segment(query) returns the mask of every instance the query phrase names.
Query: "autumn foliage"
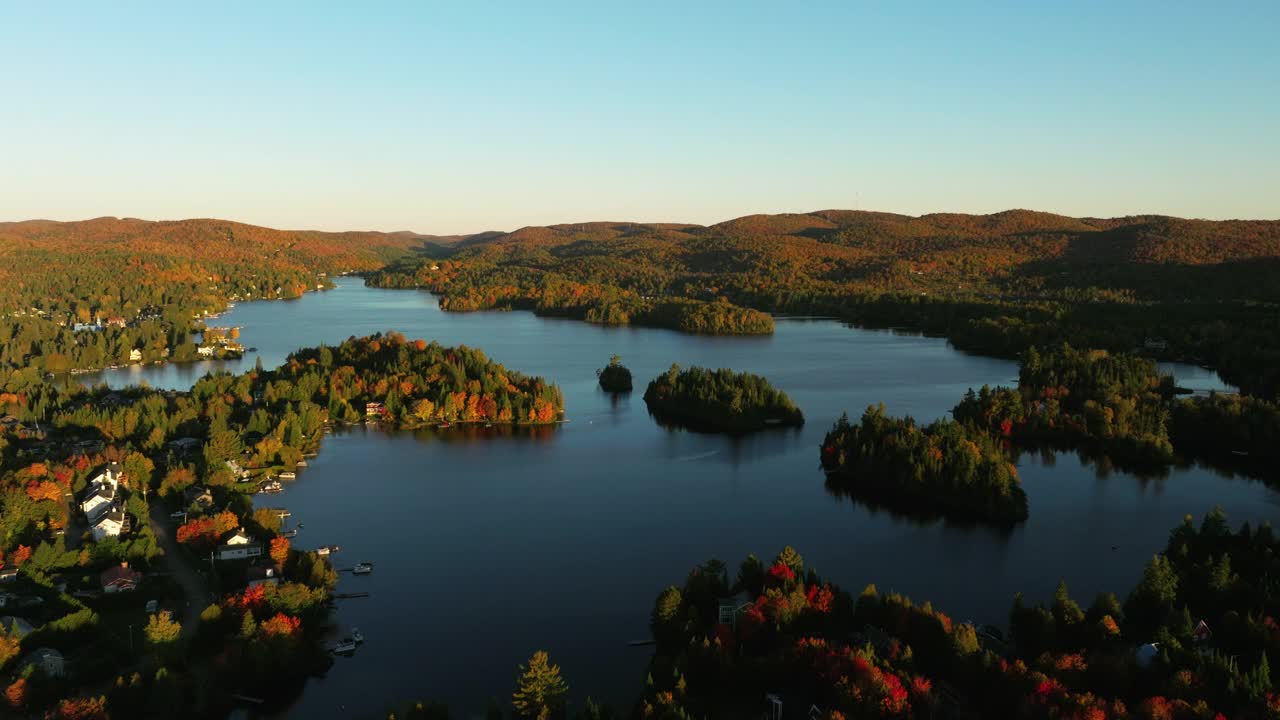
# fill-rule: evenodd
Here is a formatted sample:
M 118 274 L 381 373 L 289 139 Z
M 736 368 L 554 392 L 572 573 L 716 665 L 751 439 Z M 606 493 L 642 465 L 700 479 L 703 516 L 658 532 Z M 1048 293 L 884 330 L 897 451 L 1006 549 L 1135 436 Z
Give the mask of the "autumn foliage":
M 283 565 L 287 563 L 290 553 L 290 542 L 287 538 L 281 537 L 276 537 L 271 540 L 270 544 L 269 555 L 272 560 L 278 564 Z
M 214 516 L 190 520 L 179 527 L 176 534 L 177 542 L 184 544 L 214 545 L 224 534 L 239 527 L 239 518 L 233 513 L 229 511 L 224 511 Z

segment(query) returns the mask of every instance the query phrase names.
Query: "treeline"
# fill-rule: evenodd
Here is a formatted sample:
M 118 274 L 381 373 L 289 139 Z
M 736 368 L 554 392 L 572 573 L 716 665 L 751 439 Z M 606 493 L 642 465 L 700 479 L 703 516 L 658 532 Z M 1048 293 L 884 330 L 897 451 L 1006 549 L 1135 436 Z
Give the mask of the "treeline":
M 952 412 L 957 420 L 986 428 L 1025 446 L 1041 444 L 1092 449 L 1132 468 L 1161 470 L 1181 460 L 1200 460 L 1218 466 L 1240 469 L 1271 481 L 1278 477 L 1272 460 L 1277 457 L 1276 441 L 1280 439 L 1280 406 L 1269 401 L 1234 395 L 1217 395 L 1176 399 L 1173 377 L 1160 373 L 1154 361 L 1132 355 L 1115 355 L 1099 350 L 1078 350 L 1065 344 L 1044 353 L 1032 347 L 1022 359 L 1018 389 L 984 387 L 975 393 L 972 389 Z
M 674 363 L 669 370 L 649 383 L 643 398 L 650 413 L 661 421 L 711 431 L 747 432 L 773 426 L 801 426 L 804 421 L 803 414 L 784 392 L 775 388 L 762 376 L 726 369 L 710 370 L 699 366 L 682 370 Z
M 468 268 L 464 273 L 452 267 L 441 272 L 434 261 L 397 264 L 368 276 L 369 285 L 387 288 L 405 288 L 422 287 L 441 294 L 440 308 L 447 311 L 462 312 L 497 309 L 510 310 L 530 310 L 539 315 L 565 317 L 608 326 L 639 326 L 671 329 L 694 334 L 723 335 L 759 335 L 773 333 L 773 319 L 767 313 L 733 304 L 721 298 L 711 302 L 681 297 L 655 298 L 610 285 L 578 282 L 554 273 L 541 273 L 531 269 L 513 270 L 486 265 Z
M 785 703 L 784 712 L 816 705 L 819 718 L 890 717 L 953 717 L 1147 719 L 1265 718 L 1280 709 L 1270 658 L 1280 652 L 1273 582 L 1280 545 L 1269 527 L 1231 531 L 1217 511 L 1197 529 L 1189 521 L 1173 532 L 1164 554 L 1156 556 L 1123 602 L 1107 592 L 1082 609 L 1062 583 L 1050 604 L 1029 606 L 1022 596 L 1015 597 L 1008 633 L 958 622 L 930 606 L 870 586 L 856 598 L 823 580 L 789 547 L 768 564 L 749 556 L 731 583 L 724 564 L 714 560 L 691 571 L 682 587 L 667 587 L 655 601 L 652 625 L 657 644 L 636 716 L 642 718 L 736 718 L 773 712 L 767 693 Z
M 1280 222 L 1210 222 L 1151 216 L 1086 220 L 1019 210 L 983 216 L 941 214 L 912 217 L 873 212 L 825 211 L 802 215 L 751 216 L 708 227 L 690 225 L 593 223 L 533 228 L 469 238 L 433 260 L 393 265 L 370 279 L 381 287 L 425 287 L 441 294 L 444 309 L 520 307 L 600 322 L 629 323 L 645 301 L 694 300 L 787 314 L 835 316 L 861 325 L 907 327 L 945 336 L 965 350 L 1014 357 L 1033 345 L 1043 347 L 1069 342 L 1119 353 L 1142 348 L 1160 358 L 1209 364 L 1247 393 L 1274 399 L 1280 387 Z
M 1027 498 L 1010 457 L 989 432 L 946 419 L 920 428 L 913 419 L 887 417 L 883 405 L 868 407 L 858 424 L 853 424 L 843 415 L 822 441 L 821 462 L 830 489 L 898 511 L 913 514 L 934 514 L 954 519 L 1010 524 L 1027 519 Z

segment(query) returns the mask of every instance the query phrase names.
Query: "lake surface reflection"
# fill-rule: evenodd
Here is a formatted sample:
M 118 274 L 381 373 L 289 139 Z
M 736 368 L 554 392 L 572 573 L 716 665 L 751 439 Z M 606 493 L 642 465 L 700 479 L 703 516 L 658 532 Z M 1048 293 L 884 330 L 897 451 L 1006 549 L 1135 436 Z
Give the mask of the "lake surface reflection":
M 867 582 L 929 600 L 956 618 L 1004 623 L 1014 592 L 1046 601 L 1061 578 L 1084 603 L 1104 589 L 1125 593 L 1183 515 L 1223 506 L 1234 523 L 1272 519 L 1277 495 L 1260 484 L 1190 467 L 1150 480 L 1085 464 L 1074 454 L 1024 454 L 1018 464 L 1030 502 L 1030 520 L 1010 531 L 924 522 L 872 509 L 826 492 L 818 463 L 818 443 L 841 411 L 856 417 L 871 402 L 925 421 L 945 415 L 969 387 L 1017 382 L 1014 362 L 960 354 L 940 339 L 848 328 L 831 321 L 780 320 L 768 338 L 707 338 L 649 329 L 611 329 L 517 313 L 445 314 L 424 292 L 373 290 L 345 278 L 336 290 L 292 301 L 243 304 L 220 321 L 244 327 L 242 337 L 271 367 L 295 348 L 393 328 L 408 336 L 478 347 L 508 367 L 548 377 L 563 388 L 570 424 L 518 431 L 469 427 L 395 434 L 360 427 L 327 437 L 321 453 L 271 505 L 285 505 L 304 526 L 296 545 L 340 544 L 339 566 L 375 560 L 377 571 L 367 578 L 344 575 L 339 591 L 369 590 L 368 599 L 339 601 L 338 623 L 359 627 L 368 641 L 353 658 L 339 660 L 324 679 L 313 680 L 287 715 L 294 717 L 380 717 L 390 703 L 415 699 L 444 700 L 462 717 L 480 714 L 489 696 L 508 702 L 517 665 L 542 648 L 560 664 L 579 704 L 587 694 L 625 708 L 641 689 L 649 649 L 626 644 L 645 637 L 653 598 L 666 584 L 680 584 L 690 566 L 714 557 L 735 566 L 749 552 L 770 556 L 790 543 L 822 574 L 856 593 Z M 790 394 L 807 416 L 804 428 L 735 438 L 665 429 L 649 418 L 641 398 L 644 383 L 674 363 L 757 371 Z M 205 369 L 193 366 L 164 366 L 103 374 L 112 384 L 143 380 L 161 387 L 188 387 Z M 594 372 L 618 352 L 636 376 L 637 392 L 616 398 L 599 391 Z M 1171 366 L 1178 377 L 1193 375 L 1201 389 L 1222 385 L 1208 370 Z M 252 367 L 252 357 L 223 366 L 234 372 Z

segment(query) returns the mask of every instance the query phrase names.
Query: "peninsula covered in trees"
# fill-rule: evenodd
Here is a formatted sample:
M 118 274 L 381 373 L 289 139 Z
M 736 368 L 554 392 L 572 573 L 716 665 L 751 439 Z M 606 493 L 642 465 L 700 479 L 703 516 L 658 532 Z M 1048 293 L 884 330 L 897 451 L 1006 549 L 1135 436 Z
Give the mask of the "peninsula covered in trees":
M 335 569 L 316 552 L 293 548 L 275 509 L 254 508 L 250 496 L 264 480 L 288 476 L 319 448 L 327 425 L 370 418 L 398 428 L 460 421 L 515 425 L 554 423 L 564 415 L 558 387 L 508 369 L 470 348 L 447 348 L 392 332 L 296 351 L 280 369 L 206 375 L 186 393 L 134 387 L 120 391 L 50 383 L 13 371 L 4 382 L 0 406 L 7 420 L 0 428 L 0 565 L 6 609 L 40 625 L 0 628 L 0 671 L 22 671 L 4 683 L 2 703 L 19 717 L 92 718 L 169 715 L 225 717 L 235 692 L 280 703 L 329 665 L 327 643 Z M 145 624 L 146 643 L 127 641 L 118 625 L 127 616 Z M 186 611 L 143 611 L 143 597 Z M 194 575 L 198 592 L 172 578 Z M 111 507 L 104 514 L 89 510 L 100 498 Z M 107 518 L 86 529 L 92 517 Z
M 1113 354 L 1100 350 L 1079 350 L 1065 344 L 1044 352 L 1032 347 L 1022 358 L 1017 389 L 985 387 L 969 391 L 952 412 L 957 420 L 982 426 L 1027 447 L 1043 443 L 1059 447 L 1082 448 L 1101 453 L 1124 465 L 1144 469 L 1163 469 L 1180 460 L 1200 460 L 1214 465 L 1237 469 L 1270 481 L 1280 481 L 1274 462 L 1280 455 L 1280 404 L 1261 399 L 1229 394 L 1179 398 L 1171 376 L 1160 373 L 1153 360 L 1129 354 Z
M 699 366 L 682 370 L 674 363 L 669 370 L 649 383 L 643 398 L 650 412 L 661 421 L 709 431 L 747 432 L 774 426 L 799 426 L 804 424 L 803 414 L 783 391 L 775 389 L 764 377 L 744 372 L 738 373 L 728 369 L 710 370 Z
M 941 515 L 950 518 L 1008 525 L 1028 518 L 1027 498 L 1010 458 L 990 432 L 950 420 L 941 420 L 921 428 L 910 418 L 888 418 L 882 405 L 867 408 L 858 424 L 852 424 L 842 415 L 822 442 L 821 463 L 832 489 L 905 513 Z
M 1009 617 L 1008 633 L 955 620 L 933 606 L 869 586 L 855 597 L 823 579 L 790 547 L 768 563 L 749 555 L 732 580 L 724 564 L 714 560 L 691 570 L 682 586 L 668 586 L 656 598 L 652 620 L 656 648 L 635 717 L 724 719 L 756 716 L 772 710 L 765 692 L 806 710 L 815 705 L 821 719 L 962 717 L 1216 720 L 1220 718 L 1270 718 L 1280 711 L 1271 659 L 1280 652 L 1273 593 L 1266 585 L 1277 569 L 1280 547 L 1271 527 L 1230 529 L 1220 511 L 1210 513 L 1197 528 L 1189 518 L 1171 533 L 1166 550 L 1153 558 L 1123 601 L 1111 593 L 1100 593 L 1087 608 L 1081 607 L 1062 582 L 1048 606 L 1016 596 Z

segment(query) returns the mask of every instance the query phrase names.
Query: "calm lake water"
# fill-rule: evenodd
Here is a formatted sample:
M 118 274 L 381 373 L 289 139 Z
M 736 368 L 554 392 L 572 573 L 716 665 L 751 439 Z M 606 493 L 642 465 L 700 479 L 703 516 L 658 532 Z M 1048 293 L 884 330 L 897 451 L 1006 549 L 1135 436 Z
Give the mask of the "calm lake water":
M 913 521 L 833 497 L 825 491 L 816 448 L 833 421 L 846 409 L 855 418 L 869 403 L 884 402 L 890 412 L 929 420 L 945 415 L 970 386 L 1017 383 L 1015 363 L 957 353 L 941 339 L 848 328 L 831 321 L 780 320 L 772 338 L 708 338 L 650 329 L 612 329 L 518 313 L 445 314 L 425 292 L 366 289 L 359 280 L 341 279 L 336 290 L 287 301 L 241 304 L 218 323 L 243 326 L 242 338 L 271 367 L 299 347 L 390 329 L 450 345 L 476 346 L 510 368 L 548 377 L 564 390 L 569 425 L 512 434 L 472 427 L 394 434 L 360 428 L 328 437 L 320 454 L 271 505 L 285 505 L 305 527 L 294 542 L 301 547 L 340 543 L 339 568 L 366 559 L 377 563 L 373 576 L 343 576 L 338 592 L 370 591 L 368 599 L 340 601 L 336 621 L 362 630 L 367 642 L 353 658 L 340 658 L 324 679 L 312 680 L 288 717 L 379 717 L 390 703 L 423 698 L 449 702 L 457 718 L 480 714 L 489 696 L 508 702 L 518 665 L 537 649 L 547 649 L 563 671 L 579 704 L 587 694 L 625 708 L 642 687 L 649 649 L 626 644 L 645 637 L 652 601 L 662 586 L 681 583 L 689 567 L 713 557 L 734 568 L 749 551 L 767 558 L 790 543 L 824 576 L 857 593 L 867 582 L 932 602 L 956 618 L 1003 624 L 1015 591 L 1046 602 L 1061 578 L 1086 605 L 1099 590 L 1127 591 L 1182 517 L 1222 505 L 1234 524 L 1275 518 L 1277 495 L 1256 482 L 1189 467 L 1155 480 L 1099 470 L 1072 455 L 1024 456 L 1019 465 L 1030 502 L 1030 520 L 1010 532 Z M 790 394 L 806 414 L 806 427 L 738 439 L 659 428 L 648 415 L 640 395 L 646 382 L 673 363 L 757 371 Z M 157 387 L 187 387 L 214 364 L 123 369 L 97 376 L 115 385 L 145 381 Z M 598 390 L 594 373 L 614 352 L 633 370 L 640 391 L 616 400 Z M 1214 373 L 1196 367 L 1170 365 L 1180 382 L 1201 390 L 1225 388 Z M 220 366 L 237 372 L 252 367 L 252 356 Z

